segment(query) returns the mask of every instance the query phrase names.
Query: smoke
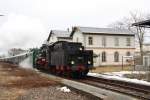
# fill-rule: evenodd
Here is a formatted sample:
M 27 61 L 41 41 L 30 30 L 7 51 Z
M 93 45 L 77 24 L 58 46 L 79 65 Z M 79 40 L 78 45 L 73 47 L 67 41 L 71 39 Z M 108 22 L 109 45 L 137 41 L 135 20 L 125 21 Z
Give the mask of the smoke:
M 29 69 L 33 69 L 33 68 L 32 64 L 33 66 L 30 55 L 29 57 L 28 57 L 19 64 L 20 67 L 22 68 Z
M 8 50 L 12 48 L 19 48 L 26 49 L 35 47 L 39 47 L 48 36 L 49 33 L 46 33 L 46 30 L 43 24 L 40 20 L 41 19 L 34 18 L 30 18 L 32 17 L 22 15 L 14 14 L 8 14 L 5 22 L 1 23 L 0 30 L 0 52 Z

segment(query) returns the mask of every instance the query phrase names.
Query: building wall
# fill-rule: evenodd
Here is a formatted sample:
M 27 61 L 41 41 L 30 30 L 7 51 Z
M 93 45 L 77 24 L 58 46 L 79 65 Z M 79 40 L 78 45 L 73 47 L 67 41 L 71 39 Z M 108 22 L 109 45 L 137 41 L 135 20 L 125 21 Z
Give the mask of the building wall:
M 109 65 L 122 65 L 122 58 L 123 56 L 123 64 L 128 64 L 130 63 L 126 62 L 126 58 L 124 58 L 126 56 L 127 52 L 130 52 L 132 56 L 133 54 L 134 56 L 134 49 L 129 49 L 131 48 L 125 49 L 116 49 L 112 48 L 110 49 L 100 48 L 102 49 L 96 48 L 91 48 L 93 49 L 89 48 L 85 48 L 89 50 L 93 50 L 93 52 L 97 55 L 99 56 L 93 59 L 94 61 L 94 66 Z M 114 53 L 117 52 L 119 53 L 119 62 L 115 62 L 114 59 Z M 102 62 L 102 52 L 106 52 L 106 62 Z
M 85 39 L 83 38 L 85 38 L 83 34 L 79 31 L 76 31 L 74 35 L 73 34 L 73 38 L 72 41 L 75 42 L 81 42 L 84 47 L 85 45 Z
M 108 35 L 99 35 L 89 34 L 91 35 L 87 34 L 83 34 L 79 31 L 77 31 L 76 33 L 75 31 L 73 38 L 73 42 L 77 42 L 77 37 L 78 39 L 79 37 L 78 42 L 80 42 L 84 45 L 86 49 L 90 50 L 94 50 L 93 51 L 97 56 L 98 54 L 98 57 L 93 59 L 94 61 L 94 66 L 109 65 L 121 65 L 122 63 L 122 57 L 127 55 L 127 52 L 130 52 L 131 56 L 134 56 L 135 47 L 134 40 L 134 36 L 124 36 Z M 119 62 L 115 62 L 114 59 L 114 53 L 117 52 L 119 53 Z M 102 62 L 102 52 L 106 52 L 106 62 Z M 88 41 L 88 37 L 92 37 L 93 39 L 93 45 L 89 45 Z M 102 43 L 102 38 L 105 37 L 106 39 L 106 46 L 103 46 Z M 115 42 L 116 36 L 119 40 L 119 45 L 117 46 L 115 46 Z M 127 45 L 127 40 L 125 39 L 130 38 L 130 44 L 132 45 L 128 46 Z M 124 61 L 123 60 L 124 64 L 128 64 L 128 62 Z M 125 57 L 124 60 L 126 59 Z
M 143 45 L 143 51 L 150 51 L 150 45 Z
M 58 41 L 67 41 L 71 42 L 72 40 L 71 39 L 59 38 L 53 34 L 52 35 L 50 38 L 49 43 L 55 42 Z
M 68 39 L 58 38 L 58 41 L 65 41 L 72 42 L 72 39 Z
M 115 36 L 111 35 L 113 36 L 105 35 L 84 35 L 86 43 L 85 46 L 88 47 L 92 47 L 107 48 L 134 48 L 134 37 L 133 36 Z M 93 37 L 93 45 L 89 45 L 88 42 L 88 37 Z M 129 38 L 130 38 L 131 42 L 131 46 L 127 46 L 126 43 L 127 45 L 126 39 Z M 106 46 L 103 46 L 102 43 L 102 38 L 105 37 L 106 39 Z M 115 41 L 116 37 L 119 39 L 119 46 L 115 46 Z
M 50 38 L 49 43 L 55 42 L 58 41 L 57 37 L 56 36 L 52 34 L 52 36 Z

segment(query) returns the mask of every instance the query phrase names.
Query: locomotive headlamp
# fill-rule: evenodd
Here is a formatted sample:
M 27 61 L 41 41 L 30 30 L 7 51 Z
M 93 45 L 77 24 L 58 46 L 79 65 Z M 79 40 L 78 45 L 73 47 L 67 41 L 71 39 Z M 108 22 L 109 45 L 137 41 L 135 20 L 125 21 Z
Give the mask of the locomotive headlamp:
M 82 48 L 79 48 L 79 50 L 82 50 Z
M 46 59 L 42 59 L 42 61 L 46 61 Z
M 88 61 L 88 64 L 91 64 L 91 61 Z
M 74 64 L 74 61 L 71 61 L 71 64 Z

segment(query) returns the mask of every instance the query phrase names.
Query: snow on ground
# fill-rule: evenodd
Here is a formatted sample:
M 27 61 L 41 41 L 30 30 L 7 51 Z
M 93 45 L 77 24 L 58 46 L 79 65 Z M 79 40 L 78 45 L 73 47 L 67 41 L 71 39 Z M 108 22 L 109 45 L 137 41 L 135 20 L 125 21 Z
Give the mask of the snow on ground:
M 97 73 L 88 73 L 89 76 L 99 77 L 109 79 L 119 80 L 127 82 L 130 82 L 138 84 L 146 85 L 150 86 L 150 82 L 145 81 L 136 79 L 132 79 L 123 77 L 124 74 L 136 73 L 134 74 L 139 73 L 146 73 L 144 72 L 134 72 L 126 71 L 123 71 L 119 72 L 113 72 L 101 74 Z
M 56 89 L 64 92 L 70 92 L 70 89 L 65 86 L 64 87 L 58 88 Z
M 146 74 L 146 72 L 144 71 L 121 71 L 119 72 L 108 72 L 104 73 L 104 75 L 108 75 L 113 76 L 111 75 L 115 76 L 124 77 L 125 74 Z

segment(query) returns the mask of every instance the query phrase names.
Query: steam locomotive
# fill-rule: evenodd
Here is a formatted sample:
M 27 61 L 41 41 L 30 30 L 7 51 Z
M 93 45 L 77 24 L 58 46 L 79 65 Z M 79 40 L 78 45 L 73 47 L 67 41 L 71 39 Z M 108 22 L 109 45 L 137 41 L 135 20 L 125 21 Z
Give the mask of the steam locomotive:
M 39 50 L 35 50 L 33 53 L 33 64 L 34 68 L 45 70 L 50 72 L 51 73 L 58 75 L 66 76 L 70 77 L 77 78 L 85 77 L 89 71 L 89 70 L 93 68 L 93 51 L 91 50 L 85 50 L 81 43 L 72 42 L 62 41 L 58 41 L 52 44 L 43 44 L 41 48 Z

